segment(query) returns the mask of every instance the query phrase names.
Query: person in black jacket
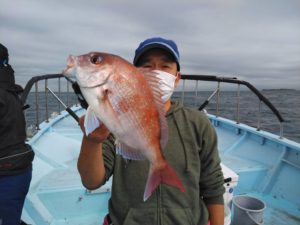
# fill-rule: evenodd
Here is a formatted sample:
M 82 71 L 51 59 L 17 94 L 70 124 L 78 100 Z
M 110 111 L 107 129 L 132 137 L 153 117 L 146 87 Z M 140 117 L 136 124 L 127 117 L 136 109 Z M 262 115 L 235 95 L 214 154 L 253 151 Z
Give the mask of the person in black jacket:
M 32 175 L 32 161 L 34 157 L 34 153 L 29 145 L 25 143 L 26 139 L 26 125 L 21 102 L 19 96 L 23 90 L 21 86 L 15 84 L 14 70 L 9 64 L 8 49 L 0 43 L 0 225 L 18 225 L 22 222 L 20 220 L 25 198 L 28 191 Z

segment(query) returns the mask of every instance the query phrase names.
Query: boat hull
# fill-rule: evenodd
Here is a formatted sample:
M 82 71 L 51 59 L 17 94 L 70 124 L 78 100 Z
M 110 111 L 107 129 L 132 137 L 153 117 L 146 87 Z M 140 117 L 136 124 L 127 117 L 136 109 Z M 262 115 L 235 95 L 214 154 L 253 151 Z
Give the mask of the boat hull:
M 25 202 L 22 219 L 28 223 L 40 225 L 49 224 L 53 225 L 72 224 L 101 224 L 106 213 L 110 196 L 111 181 L 94 192 L 90 192 L 83 187 L 77 169 L 77 161 L 81 143 L 82 133 L 78 125 L 64 110 L 61 114 L 40 125 L 40 130 L 28 142 L 34 150 L 36 155 L 33 164 L 33 177 L 30 189 Z M 238 182 L 227 189 L 234 195 L 246 194 L 257 198 L 265 202 L 267 207 L 264 211 L 264 220 L 266 225 L 283 224 L 295 225 L 300 223 L 300 188 L 300 144 L 263 131 L 258 131 L 254 128 L 219 117 L 208 115 L 217 132 L 222 163 L 236 174 L 238 178 L 231 175 L 227 178 Z M 72 107 L 79 117 L 85 111 L 79 107 Z

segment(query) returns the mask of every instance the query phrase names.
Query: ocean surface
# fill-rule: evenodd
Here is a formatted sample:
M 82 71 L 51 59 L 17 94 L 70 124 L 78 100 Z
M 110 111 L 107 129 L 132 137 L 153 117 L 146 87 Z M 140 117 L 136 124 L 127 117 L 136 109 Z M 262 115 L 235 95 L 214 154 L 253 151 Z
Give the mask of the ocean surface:
M 261 93 L 277 108 L 284 120 L 283 125 L 283 136 L 289 139 L 300 143 L 300 90 L 280 89 L 272 89 L 270 90 L 263 90 Z M 260 122 L 260 129 L 279 135 L 280 133 L 280 127 L 278 119 L 268 107 L 261 103 L 261 111 L 259 114 L 259 100 L 251 91 L 241 91 L 239 98 L 239 112 L 240 123 L 244 123 L 257 128 L 259 118 Z M 44 120 L 46 116 L 45 93 L 30 93 L 28 97 L 27 102 L 31 107 L 25 111 L 27 126 L 29 127 L 35 126 Z M 234 120 L 237 120 L 237 93 L 234 91 L 222 91 L 220 94 L 218 111 L 219 116 Z M 197 97 L 195 97 L 195 92 L 184 92 L 184 96 L 181 92 L 175 92 L 173 95 L 173 99 L 178 100 L 184 100 L 184 104 L 190 107 L 197 108 L 211 95 L 213 91 L 201 91 L 197 93 Z M 50 94 L 48 96 L 48 116 L 58 113 L 64 109 L 62 105 Z M 76 96 L 72 93 L 61 93 L 59 96 L 67 106 L 71 106 L 77 102 Z M 217 114 L 217 98 L 215 95 L 206 107 L 207 112 L 211 114 Z M 36 110 L 36 98 L 39 103 L 38 109 L 39 113 Z M 38 115 L 38 120 L 35 119 Z

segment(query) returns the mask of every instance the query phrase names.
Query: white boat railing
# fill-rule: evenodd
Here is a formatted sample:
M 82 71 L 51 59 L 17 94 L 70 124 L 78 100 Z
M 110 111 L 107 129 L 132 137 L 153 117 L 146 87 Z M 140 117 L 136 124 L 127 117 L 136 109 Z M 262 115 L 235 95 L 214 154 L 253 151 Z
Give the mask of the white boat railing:
M 43 121 L 49 122 L 49 118 L 53 117 L 55 114 L 59 114 L 63 110 L 61 104 L 57 101 L 52 101 L 53 97 L 49 90 L 54 90 L 58 97 L 63 99 L 66 105 L 70 105 L 79 104 L 75 95 L 72 88 L 70 88 L 70 82 L 66 80 L 62 74 L 46 74 L 48 75 L 35 76 L 30 79 L 27 83 L 21 96 L 22 103 L 26 109 L 25 114 L 26 119 L 28 127 L 31 127 L 33 134 L 40 129 L 39 124 Z M 33 107 L 27 104 L 32 104 L 35 106 Z M 34 127 L 31 126 L 34 124 Z
M 26 110 L 25 116 L 29 110 L 31 113 L 30 118 L 34 116 L 34 131 L 40 130 L 39 125 L 42 121 L 48 122 L 48 120 L 51 116 L 50 108 L 53 110 L 53 106 L 50 107 L 50 99 L 55 97 L 49 92 L 50 87 L 54 91 L 59 99 L 60 97 L 67 107 L 75 104 L 82 103 L 82 96 L 75 95 L 72 88 L 69 87 L 75 83 L 69 80 L 68 80 L 61 74 L 45 74 L 47 75 L 36 76 L 31 78 L 26 85 L 21 99 L 25 109 L 27 104 L 29 95 L 31 96 L 31 102 L 34 101 L 35 109 Z M 240 105 L 241 97 L 240 99 L 241 86 L 244 86 L 254 93 L 259 100 L 257 124 L 256 129 L 261 130 L 261 110 L 262 104 L 266 105 L 277 118 L 279 122 L 280 132 L 279 137 L 283 138 L 283 124 L 284 120 L 276 108 L 264 95 L 248 82 L 232 77 L 225 77 L 202 75 L 182 75 L 181 99 L 184 103 L 185 95 L 187 92 L 192 90 L 194 93 L 194 98 L 197 99 L 199 92 L 199 82 L 206 81 L 217 83 L 217 87 L 207 99 L 197 108 L 200 110 L 204 109 L 212 98 L 216 98 L 216 109 L 215 116 L 220 117 L 220 107 L 221 83 L 229 83 L 237 86 L 236 99 L 235 119 L 236 123 L 240 123 L 240 114 L 241 110 Z M 51 101 L 51 103 L 56 102 L 55 113 L 59 114 L 62 110 L 61 105 L 62 105 L 58 100 Z M 191 80 L 194 84 L 194 87 L 186 87 L 186 82 Z M 33 121 L 30 121 L 27 125 L 32 126 Z
M 239 125 L 240 121 L 240 99 L 241 101 L 240 95 L 241 91 L 239 87 L 244 86 L 249 89 L 253 93 L 254 93 L 259 100 L 257 124 L 256 129 L 261 131 L 261 124 L 262 114 L 261 107 L 262 109 L 262 104 L 266 105 L 277 118 L 279 123 L 280 131 L 280 138 L 284 137 L 283 136 L 283 125 L 284 119 L 274 105 L 258 90 L 254 86 L 248 82 L 240 80 L 235 77 L 224 77 L 205 75 L 182 75 L 183 84 L 182 85 L 181 96 L 181 100 L 184 101 L 185 89 L 185 81 L 190 80 L 195 81 L 194 89 L 196 97 L 197 97 L 199 89 L 199 81 L 204 81 L 217 82 L 217 87 L 214 92 L 210 95 L 208 99 L 204 101 L 202 105 L 197 109 L 201 110 L 204 109 L 212 98 L 216 95 L 216 112 L 215 114 L 217 117 L 220 116 L 220 95 L 221 89 L 220 87 L 221 83 L 228 83 L 237 85 L 237 91 L 236 100 L 237 98 L 236 107 L 236 116 L 235 120 Z

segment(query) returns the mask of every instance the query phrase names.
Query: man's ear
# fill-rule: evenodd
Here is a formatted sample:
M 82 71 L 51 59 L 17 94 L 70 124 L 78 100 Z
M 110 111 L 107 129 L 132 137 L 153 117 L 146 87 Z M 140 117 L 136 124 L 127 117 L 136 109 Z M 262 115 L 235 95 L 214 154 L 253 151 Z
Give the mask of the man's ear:
M 177 71 L 175 83 L 175 87 L 177 87 L 177 85 L 178 85 L 181 78 L 181 73 L 178 71 Z

